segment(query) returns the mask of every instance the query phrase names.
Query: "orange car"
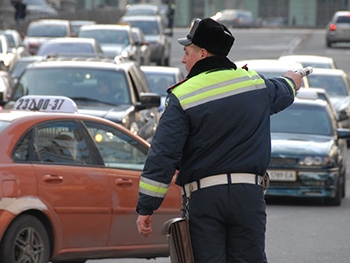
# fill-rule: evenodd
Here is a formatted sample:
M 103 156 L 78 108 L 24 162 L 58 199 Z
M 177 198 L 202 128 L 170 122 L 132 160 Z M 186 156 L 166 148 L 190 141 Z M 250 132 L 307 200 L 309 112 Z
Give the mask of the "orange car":
M 12 110 L 1 110 L 0 115 L 0 248 L 0 262 L 6 263 L 25 262 L 45 263 L 50 262 L 84 262 L 88 259 L 109 258 L 149 258 L 169 256 L 168 240 L 161 233 L 162 224 L 169 219 L 180 215 L 181 197 L 180 187 L 172 184 L 162 205 L 154 218 L 152 235 L 146 238 L 138 234 L 136 224 L 137 213 L 135 211 L 137 201 L 140 175 L 147 155 L 149 144 L 121 126 L 105 119 L 75 113 L 76 109 L 75 103 L 66 97 L 38 96 L 27 96 L 19 99 Z

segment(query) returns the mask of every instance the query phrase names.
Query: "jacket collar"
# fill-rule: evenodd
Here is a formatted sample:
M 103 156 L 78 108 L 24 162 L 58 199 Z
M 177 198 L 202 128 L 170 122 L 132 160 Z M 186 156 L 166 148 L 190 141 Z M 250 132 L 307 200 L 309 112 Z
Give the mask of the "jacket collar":
M 226 57 L 220 56 L 212 56 L 200 60 L 196 62 L 187 76 L 187 79 L 195 76 L 203 72 L 212 70 L 231 69 L 237 69 L 237 66 Z

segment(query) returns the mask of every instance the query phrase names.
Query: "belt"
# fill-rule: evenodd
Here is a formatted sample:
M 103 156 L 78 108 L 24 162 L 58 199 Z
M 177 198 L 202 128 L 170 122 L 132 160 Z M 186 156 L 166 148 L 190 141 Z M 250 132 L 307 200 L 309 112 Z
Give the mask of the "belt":
M 266 184 L 265 183 L 264 176 L 247 173 L 229 173 L 227 174 L 222 174 L 211 176 L 205 177 L 197 181 L 186 184 L 182 187 L 182 194 L 188 197 L 190 196 L 192 192 L 205 188 L 213 186 L 229 184 L 254 184 L 259 185 L 265 188 Z

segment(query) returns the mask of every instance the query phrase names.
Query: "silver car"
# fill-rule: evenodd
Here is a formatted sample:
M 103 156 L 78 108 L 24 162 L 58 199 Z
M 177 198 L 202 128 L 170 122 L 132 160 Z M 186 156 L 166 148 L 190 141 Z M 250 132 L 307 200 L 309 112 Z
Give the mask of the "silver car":
M 339 11 L 334 14 L 334 15 L 332 19 L 327 26 L 326 33 L 326 45 L 327 47 L 331 47 L 333 43 L 342 42 L 350 42 L 350 11 Z
M 132 27 L 136 27 L 140 28 L 143 32 L 146 40 L 148 42 L 151 49 L 151 62 L 155 62 L 159 66 L 169 66 L 170 62 L 171 48 L 171 30 L 162 26 L 161 17 L 159 16 L 123 16 L 120 21 L 124 23 L 129 23 Z

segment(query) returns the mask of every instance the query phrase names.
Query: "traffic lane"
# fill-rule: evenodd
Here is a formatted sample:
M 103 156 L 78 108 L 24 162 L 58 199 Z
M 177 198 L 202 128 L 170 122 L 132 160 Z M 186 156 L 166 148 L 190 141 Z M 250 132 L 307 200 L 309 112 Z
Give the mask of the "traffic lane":
M 348 194 L 343 200 L 340 207 L 323 206 L 322 202 L 315 200 L 305 200 L 282 199 L 277 202 L 268 204 L 267 209 L 268 219 L 266 237 L 266 252 L 270 263 L 283 263 L 306 262 L 310 263 L 329 262 L 348 262 L 350 254 L 348 247 L 350 240 L 350 230 L 347 223 L 349 218 L 350 198 Z M 347 182 L 348 190 L 350 186 Z
M 322 199 L 304 198 L 286 198 L 276 197 L 267 199 L 267 220 L 266 243 L 266 250 L 269 263 L 283 263 L 306 262 L 310 263 L 331 262 L 349 262 L 350 252 L 347 245 L 350 243 L 350 229 L 348 225 L 350 214 L 350 150 L 349 148 L 347 154 L 346 193 L 340 206 L 325 206 Z
M 283 263 L 306 262 L 310 263 L 331 262 L 347 262 L 350 255 L 348 248 L 350 241 L 350 230 L 348 223 L 350 216 L 350 175 L 348 170 L 346 183 L 348 191 L 345 198 L 342 199 L 342 203 L 340 207 L 324 206 L 322 200 L 318 199 L 275 198 L 267 200 L 267 220 L 266 243 L 266 251 L 269 263 Z M 94 260 L 88 260 L 87 263 L 170 263 L 170 258 L 158 258 L 156 259 L 116 259 Z M 348 168 L 350 164 L 350 158 L 348 158 L 347 164 Z M 350 149 L 347 154 L 350 156 Z
M 228 56 L 233 61 L 252 59 L 269 58 L 276 59 L 283 55 L 293 54 L 329 56 L 335 60 L 337 67 L 344 70 L 350 75 L 350 64 L 348 63 L 350 55 L 350 44 L 339 44 L 331 48 L 325 46 L 325 29 L 236 29 L 230 28 L 231 31 L 235 37 L 235 42 Z M 172 45 L 171 66 L 179 67 L 186 76 L 187 74 L 181 61 L 183 56 L 183 47 L 178 43 L 177 39 L 188 35 L 188 28 L 175 28 L 172 40 Z
M 266 243 L 266 251 L 269 263 L 283 263 L 306 262 L 310 263 L 329 262 L 347 262 L 350 255 L 348 248 L 350 240 L 350 229 L 347 222 L 350 215 L 350 195 L 347 194 L 340 207 L 334 207 L 324 206 L 322 201 L 315 199 L 275 198 L 275 201 L 267 201 L 267 220 Z M 88 260 L 87 263 L 170 263 L 170 258 L 158 258 L 156 259 L 116 259 L 94 260 Z M 350 189 L 350 179 L 347 182 L 347 189 Z

